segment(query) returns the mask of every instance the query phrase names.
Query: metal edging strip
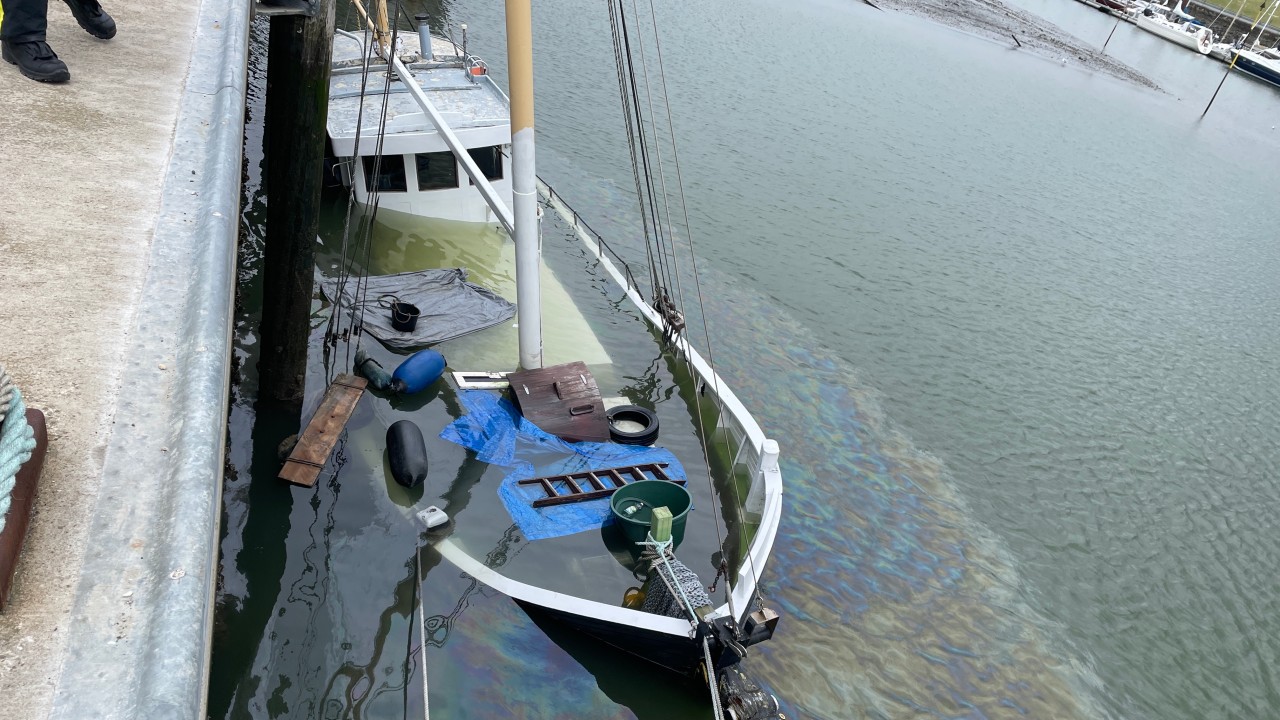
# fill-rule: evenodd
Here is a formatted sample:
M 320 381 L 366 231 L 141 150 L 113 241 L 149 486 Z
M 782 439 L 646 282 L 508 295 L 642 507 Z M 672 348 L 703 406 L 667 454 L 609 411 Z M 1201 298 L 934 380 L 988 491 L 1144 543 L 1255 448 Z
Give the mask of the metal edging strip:
M 197 10 L 189 65 L 178 104 L 171 154 L 165 173 L 148 266 L 123 366 L 137 369 L 133 383 L 117 400 L 97 497 L 67 628 L 66 653 L 53 695 L 50 717 L 56 720 L 159 718 L 204 718 L 206 711 L 226 429 L 246 92 L 250 0 L 201 0 Z M 171 357 L 172 372 L 157 368 L 157 357 Z

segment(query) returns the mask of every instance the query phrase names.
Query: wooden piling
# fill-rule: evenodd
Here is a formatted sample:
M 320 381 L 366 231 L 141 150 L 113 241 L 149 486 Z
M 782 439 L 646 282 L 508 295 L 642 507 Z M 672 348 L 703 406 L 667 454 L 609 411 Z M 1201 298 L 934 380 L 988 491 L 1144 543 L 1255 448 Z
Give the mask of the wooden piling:
M 266 184 L 268 200 L 267 233 L 264 256 L 264 289 L 259 370 L 262 392 L 272 399 L 299 403 L 304 390 L 319 213 L 326 134 L 327 105 L 336 0 L 318 0 L 314 17 L 289 15 L 270 18 L 266 112 Z

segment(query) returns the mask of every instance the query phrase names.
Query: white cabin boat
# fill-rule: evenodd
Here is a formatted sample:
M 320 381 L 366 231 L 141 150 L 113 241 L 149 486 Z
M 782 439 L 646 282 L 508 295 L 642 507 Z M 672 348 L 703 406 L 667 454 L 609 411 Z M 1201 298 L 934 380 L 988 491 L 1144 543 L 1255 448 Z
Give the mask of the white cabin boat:
M 1160 5 L 1150 4 L 1135 11 L 1132 17 L 1138 27 L 1165 39 L 1202 54 L 1209 54 L 1214 42 L 1214 34 L 1209 28 L 1196 24 L 1183 12 L 1180 3 L 1173 9 Z
M 373 51 L 366 51 L 364 37 L 340 30 L 334 37 L 327 129 L 336 171 L 344 185 L 353 188 L 357 202 L 369 205 L 371 190 L 377 193 L 379 210 L 392 210 L 412 215 L 458 221 L 488 223 L 498 220 L 466 175 L 440 133 L 394 72 L 388 82 L 387 63 Z M 430 57 L 422 55 L 420 39 L 415 33 L 400 34 L 398 55 L 412 72 L 415 81 L 443 117 L 507 206 L 511 206 L 509 102 L 503 92 L 490 78 L 483 62 L 465 52 L 447 39 L 431 37 Z M 370 54 L 368 77 L 361 88 L 366 54 Z

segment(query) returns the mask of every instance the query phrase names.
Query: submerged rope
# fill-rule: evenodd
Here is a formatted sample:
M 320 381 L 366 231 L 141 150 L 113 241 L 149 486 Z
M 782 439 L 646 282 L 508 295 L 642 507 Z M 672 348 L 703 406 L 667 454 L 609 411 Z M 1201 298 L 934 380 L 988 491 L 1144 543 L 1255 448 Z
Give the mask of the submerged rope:
M 672 540 L 657 541 L 650 533 L 645 540 L 636 544 L 646 547 L 640 558 L 642 562 L 650 562 L 650 573 L 663 581 L 658 586 L 652 583 L 640 610 L 646 612 L 676 618 L 685 617 L 693 627 L 697 627 L 699 620 L 696 608 L 710 605 L 710 600 L 697 574 L 675 558 Z M 715 720 L 725 720 L 720 700 L 720 690 L 710 650 L 710 638 L 702 637 L 702 648 L 707 678 Z
M 17 472 L 30 458 L 36 446 L 33 429 L 26 420 L 25 413 L 26 408 L 19 390 L 12 382 L 3 365 L 0 365 L 0 532 L 4 529 L 6 516 L 11 504 L 11 495 L 15 485 Z
M 647 546 L 640 560 L 651 562 L 650 573 L 655 574 L 662 580 L 662 584 L 652 584 L 641 607 L 644 612 L 676 618 L 685 618 L 695 627 L 698 620 L 695 608 L 712 605 L 698 574 L 676 559 L 671 549 L 671 541 L 653 541 L 649 535 L 650 540 L 639 544 Z

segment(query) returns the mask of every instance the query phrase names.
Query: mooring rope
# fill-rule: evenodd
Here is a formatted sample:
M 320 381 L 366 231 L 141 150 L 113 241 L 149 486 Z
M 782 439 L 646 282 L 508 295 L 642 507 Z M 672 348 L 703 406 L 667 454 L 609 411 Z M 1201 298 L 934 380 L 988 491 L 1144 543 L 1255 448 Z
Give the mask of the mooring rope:
M 645 540 L 635 544 L 645 547 L 640 560 L 651 562 L 650 572 L 656 574 L 662 582 L 661 586 L 651 587 L 642 607 L 642 611 L 673 617 L 684 615 L 694 629 L 698 627 L 697 607 L 710 604 L 710 600 L 695 573 L 674 557 L 672 540 L 658 541 L 649 533 Z M 707 679 L 715 720 L 725 720 L 720 700 L 720 691 L 712 658 L 708 636 L 701 640 Z
M 4 366 L 0 363 L 0 532 L 4 529 L 6 516 L 11 504 L 11 495 L 15 485 L 17 472 L 30 458 L 36 446 L 34 430 L 26 420 L 25 413 L 26 409 L 20 392 L 7 373 Z

